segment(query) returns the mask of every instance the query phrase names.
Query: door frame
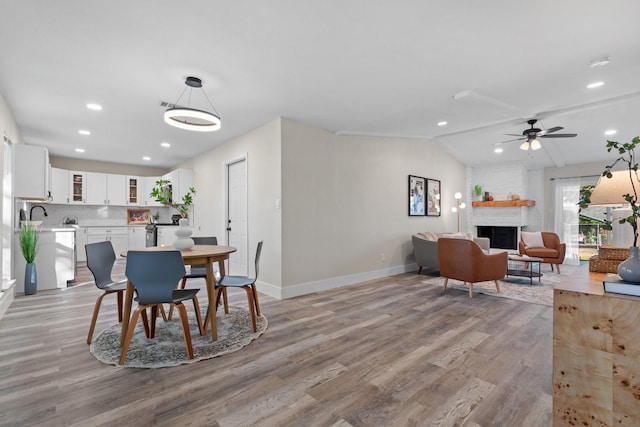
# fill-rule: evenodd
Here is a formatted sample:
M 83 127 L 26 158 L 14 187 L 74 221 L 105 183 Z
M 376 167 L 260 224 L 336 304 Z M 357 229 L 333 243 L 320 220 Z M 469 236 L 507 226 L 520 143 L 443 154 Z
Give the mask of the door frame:
M 227 231 L 229 218 L 229 169 L 230 165 L 243 161 L 245 162 L 245 166 L 246 188 L 247 188 L 246 195 L 247 198 L 246 203 L 247 210 L 246 214 L 247 222 L 247 241 L 245 242 L 246 254 L 247 275 L 250 275 L 250 254 L 251 250 L 249 245 L 250 237 L 250 225 L 249 206 L 248 202 L 250 189 L 249 186 L 249 168 L 248 153 L 245 152 L 237 156 L 229 159 L 224 162 L 224 204 L 224 224 L 223 228 L 225 235 L 226 244 L 229 245 L 229 232 Z M 229 261 L 227 258 L 226 262 L 227 271 L 229 271 Z

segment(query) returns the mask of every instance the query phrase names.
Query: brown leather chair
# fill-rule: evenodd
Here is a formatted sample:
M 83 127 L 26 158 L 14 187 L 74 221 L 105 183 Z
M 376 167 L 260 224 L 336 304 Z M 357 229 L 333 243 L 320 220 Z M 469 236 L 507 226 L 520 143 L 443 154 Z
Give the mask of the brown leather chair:
M 557 273 L 560 274 L 560 265 L 564 261 L 566 249 L 566 244 L 560 242 L 558 235 L 552 232 L 541 232 L 544 245 L 544 248 L 535 247 L 526 248 L 521 238 L 519 244 L 519 253 L 526 256 L 542 258 L 544 263 L 549 263 L 552 271 L 554 270 L 553 265 L 557 265 Z
M 500 292 L 498 280 L 503 278 L 506 274 L 507 268 L 507 252 L 502 252 L 488 255 L 483 252 L 479 245 L 472 241 L 467 239 L 445 238 L 439 238 L 437 243 L 439 263 L 441 276 L 445 278 L 444 285 L 444 291 L 446 289 L 449 278 L 462 281 L 469 284 L 469 297 L 473 298 L 473 283 L 485 281 L 494 281 L 498 292 Z

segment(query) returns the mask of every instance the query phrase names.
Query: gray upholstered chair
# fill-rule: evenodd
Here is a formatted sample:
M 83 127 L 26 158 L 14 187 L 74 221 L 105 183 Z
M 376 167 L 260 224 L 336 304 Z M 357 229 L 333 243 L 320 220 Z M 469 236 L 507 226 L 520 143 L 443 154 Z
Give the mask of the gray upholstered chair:
M 138 317 L 142 313 L 148 308 L 151 308 L 150 329 L 149 337 L 153 339 L 155 331 L 155 320 L 157 316 L 159 306 L 165 303 L 174 305 L 179 312 L 183 331 L 187 354 L 190 359 L 194 358 L 187 313 L 182 301 L 193 300 L 199 332 L 203 334 L 202 324 L 198 301 L 196 295 L 199 289 L 176 289 L 176 284 L 185 274 L 184 262 L 180 251 L 173 250 L 169 251 L 127 251 L 126 277 L 133 283 L 138 296 L 134 299 L 140 304 L 131 317 L 123 345 L 119 363 L 124 364 L 135 329 Z

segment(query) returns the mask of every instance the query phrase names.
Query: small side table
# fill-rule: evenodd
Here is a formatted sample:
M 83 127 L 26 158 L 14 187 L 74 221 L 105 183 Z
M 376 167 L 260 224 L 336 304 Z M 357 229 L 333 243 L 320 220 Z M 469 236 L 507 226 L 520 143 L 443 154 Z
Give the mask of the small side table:
M 531 286 L 533 283 L 533 278 L 537 277 L 539 282 L 542 275 L 540 268 L 540 264 L 544 259 L 536 257 L 531 257 L 524 255 L 510 254 L 508 257 L 507 276 L 529 277 Z

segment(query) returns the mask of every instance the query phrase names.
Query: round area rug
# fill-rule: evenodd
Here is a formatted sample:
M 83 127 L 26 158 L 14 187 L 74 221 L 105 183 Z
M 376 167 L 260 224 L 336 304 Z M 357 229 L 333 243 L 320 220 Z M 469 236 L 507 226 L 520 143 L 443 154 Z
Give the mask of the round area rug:
M 239 350 L 260 336 L 266 331 L 268 324 L 267 319 L 262 315 L 257 317 L 257 333 L 252 332 L 250 315 L 247 309 L 234 306 L 229 306 L 229 314 L 225 314 L 223 310 L 219 310 L 217 317 L 218 329 L 218 341 L 212 341 L 210 326 L 205 336 L 200 336 L 195 318 L 194 310 L 192 305 L 186 303 L 194 355 L 194 359 L 188 359 L 179 315 L 175 310 L 171 321 L 165 321 L 161 318 L 157 318 L 155 337 L 151 339 L 146 338 L 142 324 L 139 318 L 131 344 L 128 351 L 126 361 L 122 366 L 118 364 L 121 351 L 120 345 L 121 327 L 120 323 L 115 324 L 102 331 L 93 341 L 90 346 L 90 351 L 96 359 L 104 363 L 122 367 L 141 368 L 155 368 L 175 366 L 192 363 L 202 360 L 209 359 Z M 203 319 L 206 312 L 206 308 L 202 310 Z

